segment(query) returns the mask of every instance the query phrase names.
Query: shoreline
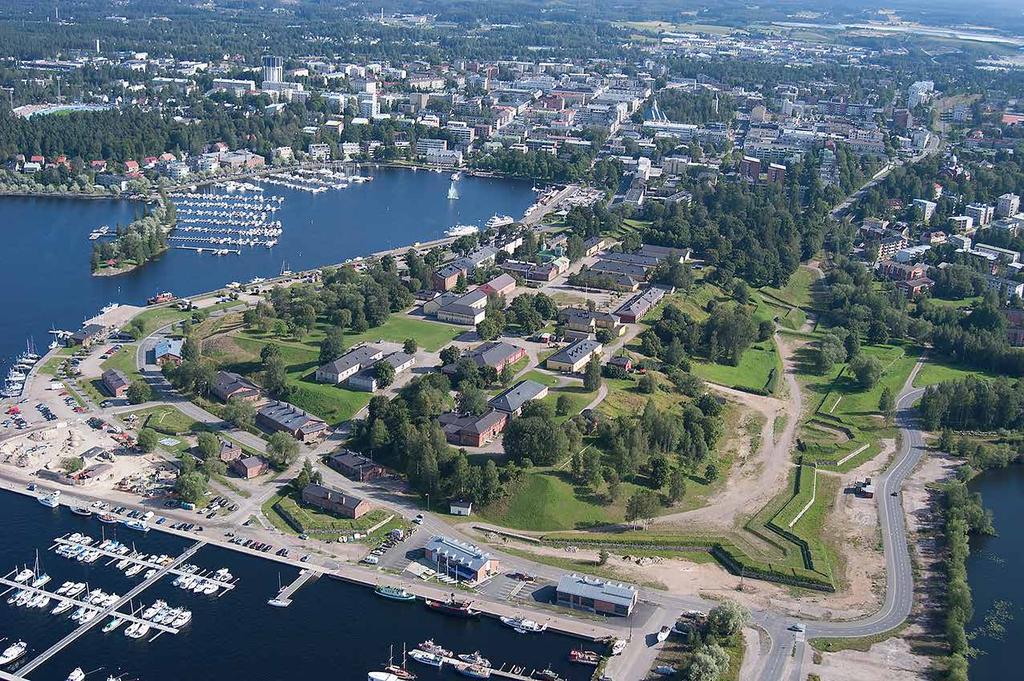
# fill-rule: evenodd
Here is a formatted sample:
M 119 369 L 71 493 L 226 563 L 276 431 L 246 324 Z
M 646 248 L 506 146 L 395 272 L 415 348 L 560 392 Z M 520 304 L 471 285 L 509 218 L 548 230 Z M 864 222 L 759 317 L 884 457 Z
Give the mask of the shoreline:
M 419 600 L 425 599 L 444 600 L 452 591 L 437 585 L 429 585 L 419 580 L 405 579 L 401 575 L 348 564 L 335 560 L 336 567 L 329 567 L 254 550 L 226 541 L 221 537 L 213 535 L 213 527 L 207 529 L 211 532 L 195 533 L 172 529 L 164 525 L 149 524 L 149 529 L 195 542 L 199 541 L 252 558 L 258 558 L 285 565 L 301 570 L 311 571 L 348 584 L 371 589 L 381 585 L 399 586 L 416 595 Z M 496 619 L 502 616 L 527 612 L 538 618 L 544 613 L 550 630 L 562 635 L 594 642 L 611 637 L 616 637 L 621 633 L 606 627 L 601 623 L 593 623 L 576 619 L 567 615 L 528 610 L 511 605 L 506 605 L 486 600 L 474 600 L 474 606 L 483 614 Z M 53 486 L 54 491 L 60 489 L 61 497 L 58 502 L 58 508 L 68 509 L 76 505 L 88 506 L 95 501 L 105 501 L 102 496 L 83 494 L 73 489 L 69 491 Z M 15 493 L 27 498 L 38 499 L 39 495 L 20 486 L 6 472 L 0 475 L 0 492 Z M 77 493 L 77 503 L 68 498 Z M 146 508 L 145 504 L 136 504 L 141 508 Z M 276 594 L 270 592 L 269 597 L 273 598 Z M 164 511 L 163 516 L 172 517 Z

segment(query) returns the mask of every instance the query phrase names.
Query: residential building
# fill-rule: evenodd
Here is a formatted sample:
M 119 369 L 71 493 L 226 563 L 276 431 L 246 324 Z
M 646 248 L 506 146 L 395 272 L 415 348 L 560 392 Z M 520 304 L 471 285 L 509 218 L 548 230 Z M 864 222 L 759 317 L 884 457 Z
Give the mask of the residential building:
M 972 250 L 977 253 L 992 255 L 996 261 L 1000 261 L 1006 264 L 1013 264 L 1021 261 L 1021 256 L 1020 252 L 987 244 L 979 243 L 975 243 Z
M 337 359 L 318 368 L 315 373 L 315 380 L 320 383 L 340 384 L 363 369 L 369 367 L 384 356 L 384 350 L 378 346 L 370 345 L 363 345 L 352 349 Z
M 449 291 L 453 289 L 457 286 L 459 277 L 465 277 L 468 273 L 466 269 L 460 265 L 453 262 L 445 265 L 432 273 L 432 286 L 435 290 L 442 291 Z
M 358 519 L 371 510 L 371 504 L 366 500 L 326 486 L 315 483 L 310 483 L 304 487 L 301 493 L 302 501 L 307 504 L 344 518 L 353 519 Z
M 653 286 L 635 295 L 621 305 L 614 313 L 623 323 L 637 323 L 653 309 L 663 298 L 667 291 L 661 287 Z
M 986 283 L 989 289 L 997 292 L 999 295 L 1008 300 L 1014 296 L 1024 297 L 1024 284 L 1012 280 L 990 275 L 986 277 Z
M 473 585 L 490 577 L 500 573 L 500 565 L 498 559 L 474 545 L 440 535 L 431 538 L 424 549 L 426 559 L 431 562 L 439 574 Z
M 908 281 L 925 276 L 929 268 L 928 265 L 922 263 L 912 264 L 907 264 L 892 260 L 882 260 L 878 266 L 878 272 L 884 278 L 891 281 Z
M 924 199 L 914 199 L 913 204 L 917 210 L 918 216 L 925 223 L 929 222 L 935 211 L 937 206 L 937 203 Z
M 1007 309 L 1003 313 L 1007 321 L 1007 336 L 1010 345 L 1014 347 L 1020 347 L 1024 346 L 1024 310 Z
M 158 366 L 162 366 L 166 364 L 180 365 L 182 358 L 183 339 L 161 338 L 154 347 L 154 361 Z
M 211 390 L 216 397 L 225 402 L 234 399 L 253 401 L 260 400 L 261 392 L 258 386 L 236 373 L 218 370 Z
M 251 479 L 257 477 L 267 471 L 268 467 L 265 461 L 259 457 L 255 456 L 248 456 L 234 459 L 229 465 L 231 469 L 235 474 L 244 479 Z
M 755 182 L 759 179 L 761 167 L 761 161 L 757 158 L 749 156 L 744 156 L 740 162 L 739 173 L 742 178 L 750 181 Z
M 459 414 L 452 412 L 441 414 L 438 419 L 448 442 L 457 446 L 480 447 L 495 440 L 507 424 L 509 414 L 493 409 L 483 415 Z
M 638 600 L 638 593 L 636 588 L 630 585 L 606 581 L 591 577 L 574 574 L 565 574 L 560 577 L 556 590 L 556 598 L 558 605 L 572 609 L 606 615 L 612 615 L 625 617 L 630 615 Z
M 456 302 L 454 302 L 437 310 L 436 317 L 439 321 L 460 325 L 471 326 L 475 326 L 484 320 L 486 316 L 486 311 L 484 307 L 478 308 Z
M 274 432 L 278 431 L 287 433 L 302 443 L 324 437 L 328 434 L 328 426 L 324 421 L 286 402 L 280 401 L 270 401 L 258 410 L 256 414 L 256 424 L 266 430 Z
M 490 400 L 489 404 L 496 410 L 515 416 L 519 415 L 524 405 L 529 401 L 537 399 L 543 399 L 548 393 L 548 386 L 531 380 L 524 380 L 499 394 Z
M 392 366 L 396 377 L 412 368 L 415 363 L 415 356 L 400 351 L 391 354 L 386 357 L 375 362 L 348 378 L 347 385 L 350 389 L 368 392 L 375 392 L 379 387 L 377 376 L 377 365 L 381 362 L 386 362 Z
M 101 376 L 102 383 L 106 391 L 113 397 L 121 397 L 125 395 L 130 384 L 128 377 L 121 371 L 117 369 L 110 369 L 103 372 Z
M 220 447 L 219 458 L 223 463 L 228 464 L 244 456 L 244 451 L 242 447 L 229 440 L 220 440 Z
M 972 203 L 965 206 L 965 214 L 973 219 L 974 224 L 980 227 L 986 226 L 992 222 L 995 212 L 995 207 L 991 205 L 980 203 Z
M 973 217 L 966 215 L 961 216 L 951 216 L 948 220 L 949 228 L 952 233 L 958 233 L 963 234 L 970 233 L 973 227 Z
M 81 346 L 88 349 L 97 343 L 105 341 L 109 334 L 107 328 L 98 324 L 87 324 L 67 338 L 66 344 L 70 347 L 73 346 Z
M 613 336 L 620 336 L 625 332 L 625 328 L 613 313 L 594 311 L 584 308 L 569 307 L 559 311 L 559 319 L 565 326 L 567 332 L 586 335 L 594 334 L 600 329 L 608 330 Z
M 262 81 L 276 83 L 284 81 L 283 58 L 279 56 L 264 55 L 262 58 Z
M 480 368 L 486 366 L 493 367 L 499 374 L 507 366 L 512 365 L 526 357 L 526 351 L 521 347 L 502 341 L 488 341 L 471 350 L 464 352 L 462 356 L 470 359 Z
M 463 161 L 463 154 L 461 150 L 443 150 L 430 148 L 426 150 L 424 156 L 426 163 L 443 167 L 450 168 L 461 166 Z
M 546 366 L 549 370 L 567 373 L 580 373 L 593 356 L 600 356 L 603 349 L 603 344 L 595 340 L 581 339 L 574 342 L 547 358 Z
M 372 480 L 385 474 L 384 467 L 376 463 L 361 453 L 346 449 L 342 449 L 328 456 L 326 462 L 328 466 L 350 479 L 361 482 Z
M 469 516 L 472 512 L 472 502 L 467 500 L 457 499 L 459 500 L 451 500 L 449 503 L 450 514 L 458 516 Z
M 1007 193 L 1000 196 L 997 201 L 995 212 L 995 216 L 1000 218 L 1011 217 L 1020 212 L 1020 197 L 1012 193 Z
M 519 261 L 508 260 L 501 264 L 501 268 L 505 271 L 514 275 L 518 275 L 527 281 L 534 282 L 551 282 L 559 275 L 558 268 L 552 263 L 537 264 Z
M 770 183 L 779 183 L 781 184 L 785 182 L 786 168 L 787 166 L 775 163 L 769 163 L 767 170 L 767 181 Z
M 516 287 L 516 282 L 515 278 L 508 274 L 504 273 L 482 285 L 478 290 L 481 290 L 489 296 L 491 294 L 504 296 L 513 292 Z

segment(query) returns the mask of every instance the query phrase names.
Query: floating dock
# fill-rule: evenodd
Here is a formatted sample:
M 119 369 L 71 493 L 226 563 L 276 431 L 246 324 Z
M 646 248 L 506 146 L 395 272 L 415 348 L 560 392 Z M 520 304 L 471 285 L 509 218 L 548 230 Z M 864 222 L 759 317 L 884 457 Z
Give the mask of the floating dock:
M 268 601 L 268 604 L 278 607 L 288 607 L 292 602 L 291 598 L 299 589 L 309 581 L 317 578 L 323 573 L 309 569 L 303 569 L 292 583 L 280 590 L 276 597 Z
M 160 568 L 153 576 L 136 586 L 112 604 L 102 609 L 96 617 L 89 621 L 82 624 L 45 651 L 17 670 L 15 676 L 23 678 L 83 635 L 111 615 L 124 616 L 118 610 L 125 604 L 136 597 L 194 555 L 201 548 L 207 544 L 204 540 L 200 540 L 184 551 L 169 564 Z

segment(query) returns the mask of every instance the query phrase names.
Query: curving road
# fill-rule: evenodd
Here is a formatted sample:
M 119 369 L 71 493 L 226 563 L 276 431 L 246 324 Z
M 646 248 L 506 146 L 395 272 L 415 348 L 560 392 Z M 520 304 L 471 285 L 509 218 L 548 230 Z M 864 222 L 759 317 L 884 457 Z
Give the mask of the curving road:
M 863 619 L 837 622 L 805 621 L 806 632 L 793 632 L 787 628 L 795 622 L 770 612 L 755 613 L 755 620 L 765 628 L 771 639 L 771 648 L 758 679 L 762 681 L 777 681 L 783 678 L 788 661 L 792 659 L 792 680 L 799 680 L 807 638 L 850 638 L 877 635 L 893 629 L 903 623 L 911 613 L 914 591 L 913 570 L 901 493 L 902 486 L 925 454 L 926 448 L 913 405 L 925 390 L 913 387 L 913 381 L 922 365 L 923 358 L 913 368 L 897 399 L 897 423 L 902 433 L 902 446 L 890 466 L 879 478 L 877 484 L 877 500 L 884 555 L 886 559 L 886 590 L 884 602 L 879 611 Z

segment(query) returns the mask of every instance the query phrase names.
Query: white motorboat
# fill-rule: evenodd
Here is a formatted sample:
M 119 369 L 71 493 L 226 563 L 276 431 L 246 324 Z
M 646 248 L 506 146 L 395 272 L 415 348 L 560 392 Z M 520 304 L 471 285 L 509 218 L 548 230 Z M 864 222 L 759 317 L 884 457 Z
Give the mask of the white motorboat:
M 472 225 L 466 225 L 458 224 L 445 231 L 446 236 L 453 237 L 458 237 L 476 234 L 480 231 L 478 226 Z
M 39 503 L 50 508 L 56 508 L 59 504 L 59 499 L 61 492 L 57 490 L 49 494 L 38 498 Z
M 148 624 L 140 623 L 133 624 L 134 632 L 131 626 L 126 632 L 126 635 L 130 637 L 130 638 L 139 639 L 146 635 L 149 632 L 150 628 Z
M 20 583 L 24 582 L 34 576 L 34 572 L 30 569 L 26 568 L 17 573 L 13 579 L 13 581 Z
M 69 610 L 74 606 L 74 602 L 70 600 L 63 601 L 53 609 L 51 610 L 51 614 L 55 615 L 59 615 Z
M 519 633 L 543 633 L 547 628 L 547 624 L 541 624 L 533 620 L 521 617 L 511 617 L 503 616 L 500 619 L 503 624 L 512 628 Z
M 84 681 L 86 675 L 84 671 L 80 667 L 76 667 L 67 677 L 67 681 Z
M 102 628 L 103 633 L 109 633 L 117 629 L 124 624 L 126 620 L 120 617 L 115 617 Z
M 27 649 L 27 644 L 22 641 L 17 641 L 17 642 L 7 647 L 0 655 L 0 665 L 5 665 L 15 661 L 24 655 Z
M 409 652 L 409 656 L 412 660 L 425 665 L 441 668 L 444 664 L 444 658 L 439 655 L 417 649 Z
M 67 590 L 65 594 L 70 597 L 73 597 L 81 593 L 86 587 L 86 583 L 76 583 Z

